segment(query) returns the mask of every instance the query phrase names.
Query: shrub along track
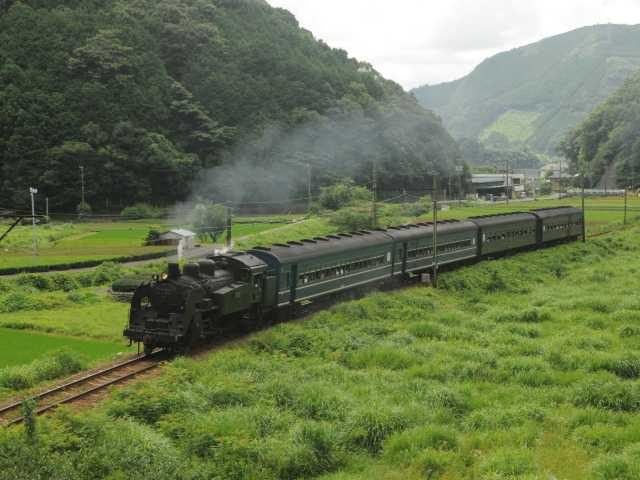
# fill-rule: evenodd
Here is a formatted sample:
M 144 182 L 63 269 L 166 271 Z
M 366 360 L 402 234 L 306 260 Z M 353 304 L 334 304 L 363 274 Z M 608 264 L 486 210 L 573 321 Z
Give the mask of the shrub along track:
M 138 356 L 102 369 L 87 373 L 79 377 L 73 377 L 58 385 L 29 397 L 37 402 L 35 413 L 39 415 L 50 411 L 63 404 L 92 403 L 100 399 L 105 392 L 113 385 L 122 384 L 160 367 L 169 357 L 165 352 L 159 352 L 150 356 Z M 20 423 L 25 419 L 21 416 L 21 408 L 23 401 L 15 401 L 0 407 L 0 422 L 7 426 Z

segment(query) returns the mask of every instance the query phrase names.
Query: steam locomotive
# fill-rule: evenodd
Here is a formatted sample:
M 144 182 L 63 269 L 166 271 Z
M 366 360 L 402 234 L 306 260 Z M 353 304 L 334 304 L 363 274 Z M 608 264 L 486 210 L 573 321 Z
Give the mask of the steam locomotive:
M 138 287 L 132 299 L 129 323 L 123 334 L 132 342 L 142 342 L 147 355 L 157 347 L 180 351 L 206 339 L 210 339 L 239 324 L 248 326 L 257 325 L 272 315 L 288 311 L 296 306 L 352 290 L 382 283 L 394 278 L 411 278 L 432 271 L 436 259 L 438 265 L 451 265 L 488 258 L 519 250 L 541 248 L 562 241 L 575 240 L 584 235 L 584 218 L 582 210 L 571 207 L 552 208 L 470 218 L 466 220 L 437 222 L 435 256 L 433 249 L 434 227 L 430 222 L 405 225 L 378 230 L 365 230 L 277 244 L 267 247 L 256 247 L 246 252 L 231 252 L 184 265 L 169 264 L 167 272 Z

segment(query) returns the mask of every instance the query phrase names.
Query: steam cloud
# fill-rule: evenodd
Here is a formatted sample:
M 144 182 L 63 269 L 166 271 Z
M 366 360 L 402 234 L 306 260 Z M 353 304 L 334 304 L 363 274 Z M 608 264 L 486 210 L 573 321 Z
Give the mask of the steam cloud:
M 453 164 L 458 158 L 457 148 L 434 117 L 420 109 L 410 110 L 397 108 L 385 113 L 366 114 L 362 109 L 352 106 L 348 112 L 334 110 L 325 116 L 306 114 L 306 119 L 295 127 L 274 124 L 264 128 L 260 135 L 242 142 L 225 156 L 222 165 L 204 172 L 194 186 L 191 203 L 204 200 L 235 203 L 284 202 L 297 198 L 305 198 L 307 194 L 307 164 L 311 164 L 314 194 L 320 186 L 332 184 L 341 179 L 350 178 L 362 185 L 369 185 L 373 162 L 375 161 L 381 188 L 425 188 L 425 178 L 435 170 L 441 175 L 453 171 Z

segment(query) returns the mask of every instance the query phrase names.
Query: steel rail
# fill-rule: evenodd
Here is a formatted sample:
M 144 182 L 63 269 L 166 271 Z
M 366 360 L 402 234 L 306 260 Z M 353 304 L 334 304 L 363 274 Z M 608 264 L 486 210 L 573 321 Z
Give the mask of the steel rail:
M 81 385 L 101 378 L 113 374 L 119 370 L 126 369 L 146 360 L 153 362 L 138 369 L 128 372 L 115 378 L 83 390 L 54 402 L 43 406 L 37 409 L 35 413 L 39 415 L 65 403 L 70 403 L 81 398 L 155 368 L 159 366 L 162 358 L 158 359 L 161 353 L 150 356 L 139 356 L 129 360 L 89 374 L 33 395 L 30 399 L 37 400 L 41 400 L 56 394 L 64 393 L 68 389 L 81 386 Z M 0 407 L 0 415 L 5 415 L 10 412 L 15 410 L 22 405 L 24 400 L 22 400 Z M 5 426 L 16 424 L 23 421 L 23 417 L 18 417 L 5 422 Z

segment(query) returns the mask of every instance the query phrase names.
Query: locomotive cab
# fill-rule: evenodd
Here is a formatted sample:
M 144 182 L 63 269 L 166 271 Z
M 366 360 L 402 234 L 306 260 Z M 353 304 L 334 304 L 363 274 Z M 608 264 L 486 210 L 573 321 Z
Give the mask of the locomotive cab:
M 157 347 L 183 351 L 204 338 L 211 338 L 228 327 L 228 323 L 240 320 L 242 316 L 259 310 L 256 306 L 262 302 L 265 264 L 253 256 L 244 254 L 229 254 L 209 258 L 196 263 L 185 264 L 181 272 L 179 264 L 169 264 L 167 273 L 139 287 L 134 294 L 131 304 L 129 322 L 124 334 L 131 342 L 142 342 L 147 354 Z

